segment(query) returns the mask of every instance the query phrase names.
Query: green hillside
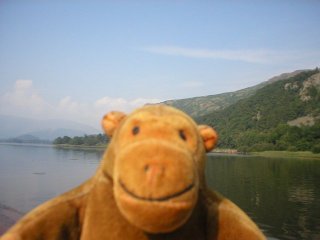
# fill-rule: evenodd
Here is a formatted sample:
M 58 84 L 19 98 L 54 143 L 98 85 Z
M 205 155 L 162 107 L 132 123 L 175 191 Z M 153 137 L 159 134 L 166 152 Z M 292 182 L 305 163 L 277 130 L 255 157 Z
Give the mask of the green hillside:
M 237 102 L 242 99 L 248 98 L 256 93 L 256 91 L 268 85 L 278 81 L 287 79 L 307 70 L 299 70 L 289 73 L 285 73 L 278 76 L 272 78 L 267 81 L 251 87 L 233 92 L 224 93 L 215 95 L 204 96 L 184 99 L 172 100 L 165 101 L 164 104 L 176 107 L 187 113 L 193 117 L 197 117 L 207 115 L 207 114 L 215 111 L 224 109 L 229 106 Z
M 272 82 L 255 91 L 252 95 L 238 101 L 221 110 L 211 112 L 211 113 L 196 117 L 198 122 L 205 123 L 214 126 L 220 134 L 220 147 L 237 148 L 247 151 L 266 150 L 311 150 L 320 147 L 320 76 L 319 69 L 310 71 L 305 71 L 298 74 L 285 80 Z M 287 125 L 293 123 L 305 125 L 300 127 Z M 303 123 L 303 119 L 309 120 Z

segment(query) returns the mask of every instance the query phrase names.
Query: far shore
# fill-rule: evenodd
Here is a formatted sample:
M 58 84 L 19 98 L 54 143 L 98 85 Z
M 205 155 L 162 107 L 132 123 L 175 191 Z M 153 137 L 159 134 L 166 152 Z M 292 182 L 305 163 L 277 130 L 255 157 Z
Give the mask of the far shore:
M 53 144 L 52 146 L 56 148 L 71 149 L 76 149 L 91 150 L 89 149 L 94 150 L 102 150 L 106 149 L 107 145 L 92 145 L 94 146 L 86 145 L 79 145 L 63 144 Z
M 320 160 L 320 153 L 313 153 L 309 151 L 300 151 L 296 152 L 286 151 L 266 151 L 262 152 L 254 152 L 248 153 L 249 155 L 256 156 L 266 157 L 279 158 L 294 158 L 309 159 Z
M 43 147 L 51 147 L 55 146 L 53 144 L 49 144 L 45 143 L 46 144 L 40 143 L 25 143 L 9 142 L 0 142 L 0 145 L 9 145 L 24 146 L 28 146 Z
M 258 156 L 262 157 L 283 158 L 294 158 L 309 159 L 313 159 L 320 160 L 320 153 L 313 153 L 309 151 L 299 151 L 295 152 L 287 151 L 272 151 L 254 152 L 250 152 L 244 153 L 240 152 L 235 149 L 225 149 L 217 148 L 207 154 L 212 155 L 221 155 L 244 156 Z M 91 146 L 87 145 L 82 145 L 60 144 L 44 144 L 22 143 L 16 143 L 4 142 L 0 142 L 0 145 L 17 145 L 26 146 L 47 147 L 51 147 L 64 149 L 95 150 L 104 151 L 107 147 L 107 145 L 95 145 Z
M 292 158 L 311 159 L 315 159 L 320 160 L 320 153 L 313 153 L 309 151 L 295 151 L 297 152 L 289 151 L 273 151 L 253 152 L 246 152 L 248 153 L 239 152 L 235 149 L 216 149 L 209 153 L 211 155 L 221 155 L 242 156 L 250 156 L 254 157 L 255 156 L 264 157 L 269 158 L 267 157 L 278 158 Z
M 82 149 L 103 150 L 108 146 L 106 145 L 96 145 L 92 146 L 86 145 L 80 145 L 62 144 L 47 144 L 29 143 L 23 143 L 5 142 L 0 142 L 0 145 L 10 145 L 21 146 L 25 146 L 44 147 L 52 147 L 56 148 L 73 149 Z

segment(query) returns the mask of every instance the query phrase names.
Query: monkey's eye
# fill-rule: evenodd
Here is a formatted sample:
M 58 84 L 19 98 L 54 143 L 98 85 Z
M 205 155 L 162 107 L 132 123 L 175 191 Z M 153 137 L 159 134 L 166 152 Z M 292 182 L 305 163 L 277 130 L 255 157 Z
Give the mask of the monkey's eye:
M 138 126 L 134 126 L 132 129 L 132 133 L 133 135 L 137 135 L 140 131 L 140 127 Z
M 182 140 L 186 141 L 187 139 L 184 131 L 183 130 L 179 130 L 179 135 Z

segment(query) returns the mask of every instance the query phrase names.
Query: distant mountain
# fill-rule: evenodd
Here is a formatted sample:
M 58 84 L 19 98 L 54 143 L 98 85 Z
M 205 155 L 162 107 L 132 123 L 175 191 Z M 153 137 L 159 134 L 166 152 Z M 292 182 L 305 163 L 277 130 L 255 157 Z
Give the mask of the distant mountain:
M 247 88 L 233 92 L 224 93 L 215 95 L 204 96 L 184 99 L 172 100 L 165 101 L 164 104 L 176 107 L 187 113 L 193 117 L 199 117 L 218 110 L 224 109 L 229 106 L 239 101 L 239 100 L 247 98 L 253 95 L 260 89 L 268 85 L 278 81 L 287 79 L 295 76 L 300 73 L 309 70 L 299 70 L 289 73 L 285 73 L 278 76 L 272 78 L 266 81 L 252 87 Z
M 69 137 L 78 136 L 82 136 L 86 134 L 96 134 L 100 132 L 96 129 L 87 125 L 71 121 L 58 119 L 44 120 L 39 120 L 35 119 L 18 117 L 14 116 L 0 115 L 0 139 L 16 138 L 22 135 L 30 135 L 36 138 L 43 140 L 53 140 L 60 136 L 71 136 Z
M 23 141 L 31 141 L 29 142 L 33 141 L 37 141 L 41 140 L 39 138 L 29 134 L 23 134 L 25 135 L 21 135 L 15 138 L 15 139 Z
M 70 137 L 87 135 L 100 133 L 98 131 L 94 129 L 94 130 L 87 129 L 87 130 L 65 129 L 67 128 L 58 128 L 56 129 L 46 129 L 38 131 L 29 132 L 30 135 L 36 136 L 41 139 L 46 139 L 53 140 L 57 138 L 58 137 L 68 136 Z
M 25 135 L 21 135 L 14 138 L 0 139 L 0 142 L 13 143 L 21 143 L 38 144 L 50 144 L 53 142 L 50 140 L 44 140 L 29 134 L 23 134 Z

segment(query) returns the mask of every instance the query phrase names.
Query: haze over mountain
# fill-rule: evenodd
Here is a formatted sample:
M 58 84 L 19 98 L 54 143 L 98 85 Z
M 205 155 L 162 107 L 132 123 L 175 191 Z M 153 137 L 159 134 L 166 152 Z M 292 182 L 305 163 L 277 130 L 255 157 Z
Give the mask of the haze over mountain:
M 100 132 L 100 131 L 90 126 L 83 124 L 71 121 L 58 119 L 42 120 L 37 120 L 37 119 L 17 117 L 15 116 L 0 115 L 0 139 L 16 138 L 19 137 L 23 138 L 24 135 L 29 135 L 40 139 L 47 140 L 52 140 L 60 136 L 82 136 L 86 134 L 96 134 Z

